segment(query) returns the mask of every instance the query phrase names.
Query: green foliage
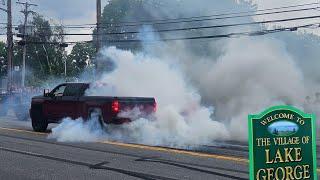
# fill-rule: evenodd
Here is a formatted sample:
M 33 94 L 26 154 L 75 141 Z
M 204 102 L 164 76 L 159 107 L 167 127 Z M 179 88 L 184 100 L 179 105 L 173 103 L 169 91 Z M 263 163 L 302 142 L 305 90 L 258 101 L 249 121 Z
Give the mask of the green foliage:
M 53 36 L 53 33 L 63 33 L 63 28 L 58 26 L 51 27 L 49 22 L 39 15 L 35 15 L 30 23 L 34 27 L 32 35 L 27 37 L 27 45 L 27 56 L 26 61 L 27 75 L 26 80 L 27 86 L 33 86 L 38 85 L 52 77 L 59 78 L 64 78 L 64 59 L 67 57 L 64 53 L 64 49 L 57 44 L 63 41 L 63 36 Z M 15 45 L 14 50 L 14 65 L 22 66 L 22 56 L 23 46 Z M 31 42 L 46 42 L 44 43 L 33 43 Z
M 64 29 L 60 26 L 50 26 L 50 23 L 41 16 L 39 15 L 35 15 L 32 20 L 31 24 L 34 26 L 33 35 L 27 37 L 27 47 L 27 56 L 26 60 L 27 74 L 26 78 L 27 86 L 34 86 L 42 84 L 44 81 L 48 81 L 52 79 L 73 79 L 73 77 L 78 77 L 86 68 L 90 67 L 92 63 L 92 59 L 95 54 L 95 49 L 91 44 L 83 43 L 79 43 L 74 46 L 74 48 L 68 57 L 64 49 L 58 45 L 63 42 L 63 36 L 56 34 L 64 34 Z M 14 45 L 14 65 L 22 67 L 22 56 L 23 46 Z M 64 74 L 65 63 L 65 59 L 67 62 L 67 78 Z M 31 43 L 33 42 L 46 42 L 44 43 Z
M 5 76 L 7 71 L 6 72 L 7 62 L 7 57 L 6 44 L 4 42 L 0 42 L 0 78 L 1 80 L 1 76 Z
M 73 48 L 71 53 L 69 54 L 67 58 L 67 62 L 68 76 L 79 77 L 83 71 L 94 68 L 93 67 L 93 62 L 92 62 L 95 55 L 95 51 L 96 51 L 92 44 L 93 43 L 77 43 Z
M 59 79 L 64 80 L 69 79 L 73 79 L 80 76 L 82 72 L 92 68 L 92 60 L 95 54 L 95 48 L 89 43 L 79 43 L 75 45 L 70 55 L 66 54 L 64 49 L 58 45 L 64 41 L 64 37 L 56 34 L 64 34 L 64 29 L 60 26 L 51 26 L 49 22 L 40 15 L 35 15 L 30 23 L 34 27 L 32 35 L 27 37 L 27 46 L 26 69 L 26 86 L 37 86 L 42 84 L 47 81 L 51 81 L 54 79 Z M 6 74 L 6 49 L 4 43 L 0 42 L 0 77 Z M 23 51 L 23 46 L 16 44 L 14 46 L 14 54 L 13 65 L 22 67 Z M 15 71 L 17 83 L 19 84 L 21 74 L 16 72 Z M 65 59 L 67 63 L 67 77 L 65 77 Z M 33 43 L 35 42 L 42 42 L 40 43 Z
M 128 21 L 134 21 L 144 19 L 153 19 L 153 17 L 146 8 L 145 3 L 148 1 L 142 0 L 110 0 L 108 4 L 104 8 L 102 16 L 102 20 L 103 28 L 102 33 L 117 32 L 122 32 L 142 29 L 138 26 L 134 28 L 126 26 L 117 27 L 109 23 L 114 23 Z M 117 46 L 118 48 L 135 50 L 141 48 L 141 43 L 130 43 L 130 44 L 110 42 L 114 40 L 132 39 L 137 38 L 137 34 L 133 35 L 134 34 L 127 34 L 125 35 L 117 35 L 103 36 L 102 39 L 105 45 L 112 46 Z
M 131 31 L 140 32 L 153 30 L 156 31 L 161 29 L 180 28 L 196 26 L 203 26 L 209 23 L 208 21 L 170 24 L 164 25 L 165 24 L 149 25 L 153 20 L 166 19 L 171 19 L 195 16 L 193 12 L 195 11 L 191 5 L 194 4 L 194 0 L 163 0 L 159 1 L 155 0 L 154 1 L 146 0 L 110 0 L 108 4 L 104 8 L 102 18 L 103 34 L 114 32 L 133 32 Z M 161 39 L 177 37 L 183 37 L 204 36 L 209 34 L 222 34 L 221 29 L 210 29 L 210 32 L 205 30 L 199 31 L 192 30 L 186 31 L 178 31 L 174 33 L 159 33 L 154 35 L 150 33 L 146 34 L 130 33 L 132 34 L 115 34 L 103 36 L 102 40 L 105 46 L 116 46 L 117 48 L 133 50 L 134 51 L 142 49 L 142 42 L 130 42 L 126 43 L 122 42 L 113 42 L 118 40 L 137 39 L 145 38 L 150 39 L 154 37 Z M 193 53 L 202 56 L 210 56 L 221 53 L 218 44 L 213 51 L 212 45 L 212 41 L 202 40 L 197 40 L 197 43 L 184 43 L 185 47 L 193 51 Z M 126 24 L 136 24 L 133 26 L 122 26 L 120 22 L 126 22 Z M 221 3 L 224 5 L 228 4 L 228 6 L 234 5 L 234 1 L 229 1 L 229 5 L 227 2 Z M 129 22 L 141 22 L 139 23 L 127 23 Z M 199 15 L 204 12 L 199 11 Z M 164 21 L 155 21 L 159 23 Z M 146 23 L 140 23 L 142 22 L 148 22 Z M 93 40 L 96 40 L 95 36 Z
M 64 50 L 55 44 L 44 43 L 46 44 L 36 44 L 28 45 L 28 61 L 27 65 L 31 70 L 33 75 L 39 77 L 58 76 L 62 76 L 64 71 L 64 65 L 63 67 L 64 61 L 63 62 L 64 54 Z M 51 28 L 49 22 L 42 17 L 38 15 L 33 18 L 32 24 L 35 26 L 34 32 L 34 36 L 29 37 L 27 41 L 34 42 L 48 42 L 53 43 L 62 42 L 63 38 L 58 36 L 52 36 L 53 33 L 57 33 L 61 31 L 60 29 Z M 44 80 L 46 79 L 41 79 Z

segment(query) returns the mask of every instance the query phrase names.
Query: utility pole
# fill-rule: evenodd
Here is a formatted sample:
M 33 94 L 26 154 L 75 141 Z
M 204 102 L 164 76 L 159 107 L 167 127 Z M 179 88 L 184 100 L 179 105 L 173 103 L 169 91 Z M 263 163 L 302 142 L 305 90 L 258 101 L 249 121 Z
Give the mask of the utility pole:
M 97 5 L 97 14 L 96 12 L 97 16 L 97 50 L 96 48 L 97 52 L 100 50 L 101 46 L 101 26 L 100 28 L 101 24 L 101 0 L 96 0 L 97 4 L 96 7 Z
M 8 66 L 7 71 L 8 77 L 7 90 L 10 91 L 13 83 L 12 84 L 13 79 L 12 75 L 13 61 L 13 41 L 12 24 L 12 4 L 11 0 L 7 0 L 7 25 L 7 42 L 8 46 L 7 53 L 8 62 L 7 68 Z
M 7 14 L 7 87 L 8 93 L 11 89 L 12 85 L 12 68 L 13 50 L 13 41 L 12 24 L 12 7 L 11 0 L 7 0 L 7 9 L 1 8 L 0 9 L 1 10 L 6 12 Z M 4 0 L 3 3 L 4 5 Z
M 22 76 L 21 87 L 23 88 L 25 87 L 25 83 L 26 67 L 26 63 L 27 45 L 27 37 L 26 39 L 27 31 L 27 24 L 28 16 L 30 13 L 34 13 L 33 11 L 29 11 L 28 8 L 31 6 L 36 6 L 38 5 L 26 2 L 17 2 L 17 4 L 21 4 L 25 6 L 25 9 L 22 11 L 21 11 L 24 15 L 24 20 L 23 37 L 24 44 L 23 47 L 23 57 L 22 72 Z
M 96 49 L 95 66 L 95 71 L 97 71 L 98 67 L 98 63 L 97 58 L 98 60 L 98 54 L 101 48 L 102 39 L 101 38 L 101 26 L 100 28 L 101 24 L 101 0 L 96 0 L 96 8 L 97 22 L 96 26 L 97 24 L 96 42 L 97 40 L 96 45 Z

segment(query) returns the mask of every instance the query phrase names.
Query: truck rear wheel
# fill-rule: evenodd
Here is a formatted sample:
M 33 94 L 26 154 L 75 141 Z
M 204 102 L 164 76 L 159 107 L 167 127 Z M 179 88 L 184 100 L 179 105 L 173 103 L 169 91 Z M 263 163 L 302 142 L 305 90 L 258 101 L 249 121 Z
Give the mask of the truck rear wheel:
M 103 120 L 102 113 L 101 109 L 91 109 L 89 112 L 89 119 L 87 120 L 92 121 L 97 121 L 100 128 L 103 129 L 104 129 L 104 125 Z
M 32 118 L 31 116 L 32 122 L 32 126 L 34 131 L 39 132 L 45 132 L 47 130 L 48 124 L 47 120 L 43 117 L 42 112 L 39 110 L 34 110 L 32 113 Z

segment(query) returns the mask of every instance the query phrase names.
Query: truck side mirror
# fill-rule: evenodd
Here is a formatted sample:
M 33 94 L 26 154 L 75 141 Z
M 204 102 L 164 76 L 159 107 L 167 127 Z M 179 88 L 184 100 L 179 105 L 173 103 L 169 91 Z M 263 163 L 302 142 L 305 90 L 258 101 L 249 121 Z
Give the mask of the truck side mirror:
M 50 90 L 48 89 L 44 89 L 43 94 L 44 97 L 49 97 L 50 95 Z

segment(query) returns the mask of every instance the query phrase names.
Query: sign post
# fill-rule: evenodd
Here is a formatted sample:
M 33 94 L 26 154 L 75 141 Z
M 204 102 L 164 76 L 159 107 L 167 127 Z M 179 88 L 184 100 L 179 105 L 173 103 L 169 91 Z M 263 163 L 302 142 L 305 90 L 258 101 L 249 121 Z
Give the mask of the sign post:
M 250 180 L 256 180 L 260 179 L 267 180 L 276 179 L 276 180 L 299 179 L 308 179 L 317 180 L 316 144 L 316 130 L 315 115 L 307 114 L 291 106 L 274 106 L 257 115 L 248 115 L 249 143 L 250 178 Z

